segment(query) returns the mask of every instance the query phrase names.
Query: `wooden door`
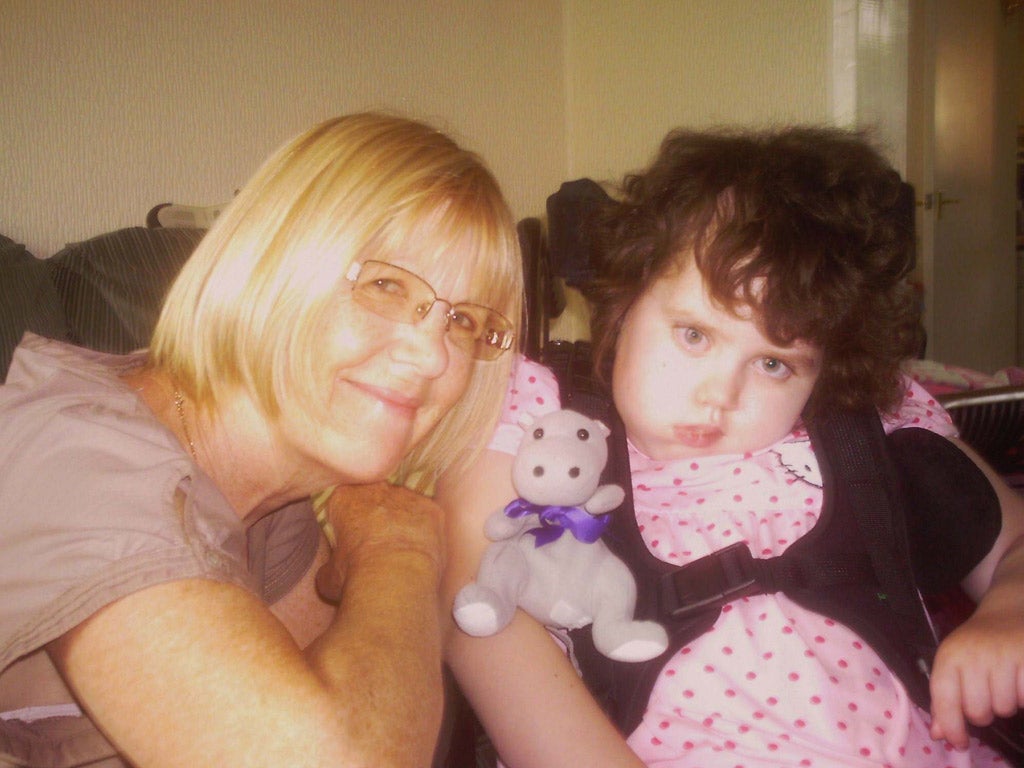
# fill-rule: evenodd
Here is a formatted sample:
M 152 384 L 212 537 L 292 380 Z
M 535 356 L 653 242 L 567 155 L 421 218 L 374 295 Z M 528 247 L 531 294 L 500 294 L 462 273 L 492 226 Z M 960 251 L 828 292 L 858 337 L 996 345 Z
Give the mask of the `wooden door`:
M 911 120 L 911 154 L 918 145 L 922 154 L 908 165 L 908 177 L 918 191 L 918 227 L 929 358 L 990 372 L 1016 362 L 1017 330 L 1015 161 L 1017 82 L 1020 74 L 1016 59 L 1018 18 L 1004 16 L 1001 0 L 923 0 L 912 21 L 917 24 L 913 81 L 926 92 L 917 95 L 922 116 L 915 139 Z

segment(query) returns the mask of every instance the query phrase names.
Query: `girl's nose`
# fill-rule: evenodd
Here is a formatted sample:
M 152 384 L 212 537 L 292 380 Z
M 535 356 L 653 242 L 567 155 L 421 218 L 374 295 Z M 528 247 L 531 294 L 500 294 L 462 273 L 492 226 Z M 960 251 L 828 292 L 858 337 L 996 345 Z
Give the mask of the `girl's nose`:
M 716 410 L 729 410 L 734 409 L 738 401 L 741 384 L 737 375 L 732 373 L 716 373 L 705 377 L 698 387 L 696 394 L 698 403 L 703 406 L 710 407 Z

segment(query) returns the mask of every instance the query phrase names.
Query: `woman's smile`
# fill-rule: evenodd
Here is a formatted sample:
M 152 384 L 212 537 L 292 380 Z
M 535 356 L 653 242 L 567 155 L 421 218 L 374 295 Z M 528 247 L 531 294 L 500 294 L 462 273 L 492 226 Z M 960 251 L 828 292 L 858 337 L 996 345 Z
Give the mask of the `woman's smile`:
M 418 394 L 409 394 L 390 387 L 380 386 L 353 380 L 343 380 L 372 399 L 377 401 L 400 416 L 404 414 L 411 419 L 423 403 L 423 397 Z

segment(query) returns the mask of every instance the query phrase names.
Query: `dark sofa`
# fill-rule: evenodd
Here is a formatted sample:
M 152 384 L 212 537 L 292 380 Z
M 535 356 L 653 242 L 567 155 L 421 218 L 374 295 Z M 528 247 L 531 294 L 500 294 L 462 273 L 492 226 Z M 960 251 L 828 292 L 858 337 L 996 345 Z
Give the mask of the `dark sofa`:
M 121 353 L 147 346 L 167 289 L 204 234 L 202 229 L 129 227 L 68 245 L 49 259 L 36 259 L 24 246 L 0 234 L 0 381 L 4 380 L 14 351 L 25 331 L 68 341 L 98 350 Z

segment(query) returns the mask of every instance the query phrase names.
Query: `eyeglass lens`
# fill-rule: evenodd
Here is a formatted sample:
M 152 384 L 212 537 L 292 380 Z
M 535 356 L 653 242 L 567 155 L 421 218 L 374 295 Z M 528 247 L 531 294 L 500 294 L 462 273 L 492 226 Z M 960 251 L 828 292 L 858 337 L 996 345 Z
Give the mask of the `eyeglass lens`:
M 403 268 L 384 262 L 369 260 L 357 265 L 359 270 L 353 279 L 353 296 L 359 305 L 378 315 L 402 323 L 415 324 L 424 318 L 439 299 L 431 286 L 419 276 Z M 453 342 L 477 359 L 493 360 L 511 346 L 513 334 L 508 320 L 492 309 L 472 303 L 451 304 L 447 314 L 447 327 Z

